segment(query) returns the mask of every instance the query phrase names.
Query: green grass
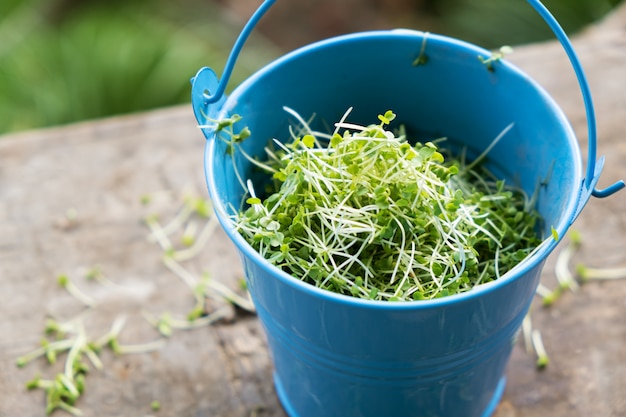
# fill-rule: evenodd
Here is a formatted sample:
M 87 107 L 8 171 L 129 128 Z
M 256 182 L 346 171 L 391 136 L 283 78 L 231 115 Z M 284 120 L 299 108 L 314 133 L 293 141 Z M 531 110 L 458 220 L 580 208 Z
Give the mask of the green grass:
M 437 0 L 436 12 L 439 22 L 438 27 L 443 33 L 493 49 L 503 45 L 515 45 L 546 40 L 555 38 L 553 34 L 545 23 L 525 0 Z M 558 20 L 568 34 L 574 34 L 591 23 L 600 19 L 623 0 L 541 0 L 544 4 Z
M 195 10 L 191 2 L 181 2 L 176 10 L 163 3 L 161 8 L 154 9 L 155 2 L 143 2 L 105 7 L 83 8 L 55 22 L 42 17 L 45 11 L 44 2 L 37 0 L 16 2 L 3 3 L 1 12 L 6 17 L 0 21 L 0 33 L 4 42 L 0 46 L 0 133 L 67 123 L 188 102 L 190 87 L 189 80 L 201 66 L 211 66 L 219 74 L 238 32 L 237 24 L 226 25 L 219 9 L 208 4 Z M 279 54 L 276 50 L 256 36 L 238 64 L 230 85 L 236 85 L 257 68 Z
M 183 0 L 172 2 L 165 0 L 135 0 L 131 2 L 119 0 L 1 0 L 0 5 L 0 134 L 14 131 L 68 123 L 189 102 L 189 79 L 201 66 L 210 66 L 220 73 L 243 22 L 229 19 L 215 1 Z M 507 44 L 513 45 L 552 38 L 548 28 L 524 0 L 435 0 L 429 8 L 429 19 L 436 20 L 433 31 L 460 38 L 491 49 Z M 569 34 L 607 14 L 619 0 L 545 0 L 545 4 L 556 16 Z M 236 66 L 230 86 L 236 86 L 252 72 L 281 54 L 256 31 L 247 44 Z

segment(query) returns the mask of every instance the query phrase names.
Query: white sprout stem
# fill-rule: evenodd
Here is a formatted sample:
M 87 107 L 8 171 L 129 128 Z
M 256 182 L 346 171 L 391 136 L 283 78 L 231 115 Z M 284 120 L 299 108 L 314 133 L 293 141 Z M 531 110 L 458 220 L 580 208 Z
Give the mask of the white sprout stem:
M 415 256 L 415 242 L 411 242 L 411 252 L 408 256 L 408 263 L 404 266 L 405 270 L 404 276 L 398 286 L 394 296 L 399 296 L 399 295 L 403 288 L 405 283 L 412 272 L 413 268 L 413 264 Z
M 165 340 L 161 339 L 156 340 L 151 342 L 140 344 L 135 344 L 123 345 L 121 344 L 117 346 L 117 353 L 122 354 L 131 354 L 144 353 L 158 350 L 162 348 L 166 344 Z
M 499 268 L 500 248 L 500 246 L 499 245 L 496 249 L 495 262 L 494 266 L 496 278 L 497 279 L 499 280 L 501 276 Z
M 159 224 L 154 217 L 151 216 L 146 219 L 146 223 L 149 228 L 151 232 L 151 237 L 158 243 L 162 250 L 167 251 L 171 250 L 173 246 L 163 229 Z
M 514 123 L 510 123 L 490 144 L 475 160 L 465 167 L 465 170 L 470 171 L 488 155 L 491 151 L 506 134 L 514 127 Z
M 541 368 L 546 367 L 549 361 L 549 358 L 544 346 L 541 334 L 539 330 L 536 329 L 532 331 L 532 344 L 536 353 L 538 358 L 537 361 L 537 366 Z
M 583 265 L 579 265 L 577 269 L 583 280 L 613 280 L 626 279 L 626 267 L 610 268 L 597 268 L 587 267 Z
M 533 329 L 531 316 L 529 311 L 524 318 L 522 324 L 522 330 L 525 349 L 527 353 L 533 352 L 532 333 Z
M 345 113 L 344 113 L 339 122 L 336 126 L 335 130 L 333 133 L 333 135 L 338 133 L 340 129 L 340 125 L 344 124 L 347 118 L 352 111 L 353 109 L 353 107 L 349 107 Z
M 250 312 L 255 312 L 255 308 L 253 303 L 248 299 L 244 298 L 228 287 L 221 283 L 217 281 L 213 280 L 208 280 L 207 286 L 229 301 Z
M 184 223 L 188 220 L 193 212 L 193 207 L 191 203 L 187 201 L 171 221 L 161 228 L 162 233 L 168 236 L 173 233 L 180 229 Z
M 528 253 L 525 258 L 513 267 L 508 273 L 512 274 L 518 269 L 523 268 L 527 260 L 531 259 L 534 254 L 541 250 L 546 246 L 547 246 L 553 242 L 552 236 L 548 236 L 550 237 L 545 238 L 542 242 Z M 545 290 L 550 291 L 544 286 L 540 282 L 539 287 L 543 287 L 541 291 Z
M 553 292 L 553 291 L 546 287 L 544 284 L 540 283 L 539 283 L 536 290 L 536 294 L 543 298 L 549 297 L 552 296 Z
M 83 349 L 83 351 L 92 364 L 96 369 L 101 370 L 104 368 L 103 364 L 97 354 L 87 345 L 85 345 Z
M 198 237 L 192 246 L 186 249 L 174 252 L 172 256 L 175 260 L 180 261 L 184 261 L 192 258 L 198 255 L 205 246 L 213 234 L 219 224 L 216 216 L 212 216 L 205 224 Z
M 123 285 L 113 281 L 106 276 L 106 275 L 101 272 L 99 272 L 95 275 L 94 275 L 92 279 L 102 285 L 107 287 L 125 290 L 129 289 Z
M 575 292 L 579 287 L 575 279 L 569 268 L 569 263 L 573 256 L 576 250 L 578 245 L 571 243 L 561 251 L 557 257 L 555 267 L 555 274 L 559 283 L 562 288 L 568 288 Z
M 308 133 L 308 134 L 312 134 L 313 132 L 309 125 L 309 123 L 304 120 L 297 112 L 292 109 L 288 107 L 284 106 L 283 109 L 285 111 L 294 117 L 301 125 L 304 131 Z M 300 135 L 295 135 L 298 136 L 302 136 Z
M 63 401 L 58 402 L 58 407 L 67 412 L 75 416 L 82 416 L 83 414 L 81 410 Z
M 198 282 L 197 278 L 181 265 L 172 257 L 166 255 L 163 259 L 164 264 L 177 276 L 188 286 L 193 290 L 197 287 Z
M 255 311 L 254 305 L 250 302 L 242 297 L 226 286 L 214 280 L 209 280 L 206 285 L 228 300 L 248 311 Z M 180 278 L 193 290 L 197 287 L 198 279 L 186 269 L 172 258 L 173 257 L 165 256 L 163 260 L 166 266 Z
M 68 277 L 63 281 L 62 285 L 70 295 L 71 295 L 86 306 L 90 308 L 94 308 L 96 304 L 95 300 L 86 294 L 82 291 L 75 285 L 73 283 Z
M 58 379 L 63 385 L 69 391 L 72 396 L 76 398 L 80 396 L 80 393 L 77 388 L 73 381 L 73 374 L 72 377 L 68 377 L 66 373 L 63 373 L 58 375 Z
M 86 343 L 86 336 L 83 329 L 80 329 L 74 342 L 68 353 L 65 364 L 64 373 L 65 378 L 69 381 L 73 381 L 74 377 L 74 366 L 78 359 L 80 354 L 84 347 Z M 72 385 L 76 393 L 78 396 L 78 392 L 72 383 Z
M 191 320 L 177 319 L 168 316 L 166 322 L 172 328 L 183 330 L 188 330 L 208 326 L 223 318 L 228 317 L 230 307 L 224 306 L 205 316 Z M 143 310 L 142 314 L 151 326 L 158 327 L 160 320 L 156 318 L 151 314 Z
M 391 276 L 390 283 L 391 285 L 394 282 L 404 253 L 404 248 L 406 244 L 406 234 L 404 228 L 401 223 L 396 217 L 394 219 L 398 225 L 401 232 L 401 244 L 399 248 L 399 252 L 397 260 L 393 271 Z
M 270 173 L 274 173 L 278 171 L 270 166 L 270 165 L 263 163 L 249 155 L 243 148 L 242 146 L 238 145 L 237 150 L 251 163 L 257 167 L 265 171 Z
M 228 316 L 229 308 L 223 307 L 206 316 L 202 317 L 192 320 L 180 320 L 172 319 L 170 324 L 173 328 L 182 329 L 193 329 L 210 325 L 223 318 L 225 318 Z
M 182 238 L 183 245 L 184 244 L 190 246 L 190 241 L 191 243 L 195 242 L 197 234 L 198 228 L 198 223 L 194 221 L 190 220 L 185 227 L 183 231 Z
M 62 351 L 70 348 L 75 344 L 75 339 L 67 339 L 63 340 L 57 341 L 49 343 L 45 346 L 38 348 L 20 357 L 17 361 L 19 365 L 24 365 L 27 363 L 44 355 L 49 351 Z
M 94 344 L 97 348 L 101 348 L 112 340 L 117 338 L 119 334 L 125 325 L 127 319 L 125 315 L 119 315 L 114 321 L 109 331 L 97 340 Z

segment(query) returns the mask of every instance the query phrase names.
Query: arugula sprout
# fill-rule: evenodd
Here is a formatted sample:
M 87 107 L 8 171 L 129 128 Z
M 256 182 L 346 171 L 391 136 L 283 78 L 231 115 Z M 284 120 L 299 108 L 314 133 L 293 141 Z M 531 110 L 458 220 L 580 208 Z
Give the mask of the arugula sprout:
M 505 45 L 497 49 L 499 50 L 494 52 L 488 57 L 478 56 L 479 61 L 484 64 L 489 71 L 492 72 L 495 70 L 494 63 L 500 61 L 507 55 L 513 53 L 513 48 L 509 46 Z

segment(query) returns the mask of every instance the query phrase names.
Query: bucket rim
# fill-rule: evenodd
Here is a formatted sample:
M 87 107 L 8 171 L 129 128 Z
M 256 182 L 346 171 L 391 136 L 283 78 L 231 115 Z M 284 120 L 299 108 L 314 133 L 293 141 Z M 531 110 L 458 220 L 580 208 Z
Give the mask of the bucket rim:
M 219 197 L 212 170 L 216 140 L 208 139 L 205 148 L 205 176 L 214 210 L 223 229 L 242 255 L 256 264 L 266 272 L 292 288 L 319 297 L 328 302 L 349 304 L 355 307 L 391 310 L 406 310 L 439 308 L 476 299 L 493 292 L 520 278 L 542 264 L 559 243 L 575 219 L 583 193 L 583 173 L 580 146 L 571 125 L 560 107 L 544 88 L 517 66 L 506 60 L 500 60 L 498 69 L 512 72 L 526 82 L 540 94 L 562 125 L 572 152 L 574 185 L 569 192 L 573 192 L 563 210 L 558 223 L 552 226 L 558 235 L 558 241 L 551 236 L 546 237 L 533 253 L 499 278 L 476 286 L 470 290 L 436 299 L 397 301 L 369 300 L 324 290 L 290 275 L 267 261 L 237 232 L 224 205 Z M 455 47 L 484 56 L 490 56 L 491 52 L 477 45 L 449 36 L 410 29 L 391 29 L 387 30 L 371 30 L 341 35 L 314 42 L 291 51 L 264 66 L 249 77 L 234 89 L 217 112 L 217 120 L 231 116 L 230 108 L 238 102 L 240 95 L 257 82 L 266 74 L 305 54 L 346 43 L 386 38 L 391 39 L 403 39 L 428 36 L 428 42 Z

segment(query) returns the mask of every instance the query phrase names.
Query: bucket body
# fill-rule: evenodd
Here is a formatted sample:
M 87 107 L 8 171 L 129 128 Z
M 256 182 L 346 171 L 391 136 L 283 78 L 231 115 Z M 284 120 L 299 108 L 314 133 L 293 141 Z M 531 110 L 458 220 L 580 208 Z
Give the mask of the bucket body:
M 233 162 L 244 178 L 251 178 L 261 190 L 262 176 L 245 158 L 234 158 L 227 151 L 227 145 L 209 130 L 205 159 L 207 183 L 220 222 L 240 252 L 248 287 L 266 332 L 275 367 L 275 387 L 290 417 L 400 416 L 473 417 L 488 416 L 493 412 L 503 390 L 505 370 L 517 332 L 533 298 L 544 261 L 557 243 L 551 238 L 518 267 L 498 279 L 465 293 L 430 301 L 402 302 L 368 301 L 330 293 L 299 281 L 269 264 L 235 231 L 228 217 L 240 207 L 244 191 L 236 178 Z M 556 104 L 535 82 L 507 62 L 495 62 L 491 69 L 477 58 L 491 56 L 488 51 L 455 39 L 415 31 L 399 30 L 366 32 L 330 39 L 299 49 L 268 65 L 235 89 L 213 112 L 217 119 L 237 114 L 242 117 L 236 128 L 248 127 L 253 134 L 241 144 L 247 153 L 264 159 L 264 148 L 272 138 L 288 142 L 291 120 L 282 107 L 292 108 L 306 119 L 315 114 L 313 128 L 330 131 L 349 107 L 354 107 L 348 121 L 364 124 L 377 122 L 377 115 L 392 109 L 411 136 L 423 141 L 447 136 L 450 148 L 466 148 L 469 158 L 480 154 L 511 122 L 515 125 L 489 152 L 487 164 L 495 174 L 538 198 L 536 207 L 543 219 L 542 234 L 549 237 L 552 227 L 563 235 L 576 215 L 581 193 L 582 172 L 578 144 L 568 122 Z M 424 64 L 414 65 L 420 55 L 428 58 Z

